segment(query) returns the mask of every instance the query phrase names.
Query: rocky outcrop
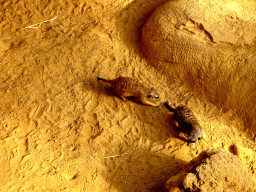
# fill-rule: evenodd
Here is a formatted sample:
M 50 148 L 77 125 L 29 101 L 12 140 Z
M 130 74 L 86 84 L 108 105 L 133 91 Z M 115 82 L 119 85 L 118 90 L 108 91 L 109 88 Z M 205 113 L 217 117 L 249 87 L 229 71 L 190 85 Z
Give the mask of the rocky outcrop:
M 254 117 L 256 112 L 255 103 L 256 93 L 255 89 L 256 85 L 255 77 L 256 73 L 256 54 L 255 50 L 256 46 L 256 2 L 249 0 L 223 0 L 219 1 L 209 0 L 202 1 L 198 0 L 193 1 L 185 0 L 169 1 L 157 8 L 147 21 L 142 30 L 141 44 L 141 48 L 144 54 L 148 57 L 149 61 L 153 66 L 167 74 L 172 78 L 182 81 L 192 90 L 203 96 L 208 100 L 221 108 L 225 111 L 231 110 L 241 117 L 246 127 L 256 132 L 256 121 Z
M 239 192 L 244 191 L 251 192 L 256 191 L 256 186 L 251 176 L 243 169 L 243 165 L 241 161 L 236 155 L 230 154 L 224 152 L 219 149 L 212 149 L 201 153 L 199 157 L 191 162 L 189 166 L 185 168 L 179 173 L 173 177 L 170 178 L 166 183 L 166 188 L 170 191 L 208 191 L 220 192 L 225 191 Z

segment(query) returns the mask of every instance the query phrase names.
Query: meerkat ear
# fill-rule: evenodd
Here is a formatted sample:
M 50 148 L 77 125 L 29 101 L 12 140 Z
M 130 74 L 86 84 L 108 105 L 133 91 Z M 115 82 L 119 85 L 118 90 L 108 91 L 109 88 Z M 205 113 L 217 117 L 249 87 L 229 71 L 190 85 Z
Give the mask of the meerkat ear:
M 151 86 L 150 93 L 156 93 L 156 90 L 152 87 Z

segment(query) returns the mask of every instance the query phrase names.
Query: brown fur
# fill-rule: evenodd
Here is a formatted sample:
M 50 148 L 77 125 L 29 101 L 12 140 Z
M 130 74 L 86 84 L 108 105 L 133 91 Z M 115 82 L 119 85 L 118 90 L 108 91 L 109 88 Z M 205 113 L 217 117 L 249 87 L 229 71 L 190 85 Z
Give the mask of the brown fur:
M 111 80 L 109 80 L 103 79 L 98 77 L 97 79 L 102 81 L 105 82 L 110 83 L 112 88 L 117 95 L 124 100 L 128 97 L 132 97 L 136 99 L 136 101 L 140 102 L 147 105 L 154 106 L 158 106 L 160 101 L 159 93 L 154 88 L 150 88 L 146 87 L 137 80 L 132 78 L 126 77 L 119 77 L 115 79 Z
M 193 113 L 188 107 L 184 106 L 179 106 L 175 108 L 170 107 L 165 101 L 165 105 L 170 111 L 174 112 L 174 119 L 178 124 L 177 128 L 178 126 L 179 131 L 183 132 L 188 134 L 188 145 L 197 141 L 204 137 L 204 133 L 203 129 L 199 123 L 198 120 Z

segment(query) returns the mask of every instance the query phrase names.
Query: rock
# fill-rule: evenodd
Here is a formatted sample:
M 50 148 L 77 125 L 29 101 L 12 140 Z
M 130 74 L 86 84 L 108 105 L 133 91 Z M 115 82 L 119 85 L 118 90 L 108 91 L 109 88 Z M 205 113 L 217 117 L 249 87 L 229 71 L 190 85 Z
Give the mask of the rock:
M 237 192 L 246 191 L 256 191 L 256 185 L 253 180 L 251 176 L 243 169 L 243 165 L 240 159 L 236 155 L 226 153 L 218 149 L 210 149 L 200 154 L 199 157 L 192 161 L 188 167 L 184 168 L 179 174 L 179 182 L 177 176 L 171 177 L 166 183 L 166 188 L 171 192 L 173 188 L 177 188 L 177 184 L 179 184 L 179 188 L 183 190 L 190 191 L 212 191 L 216 192 L 227 191 Z M 186 175 L 184 173 L 187 171 Z M 171 182 L 175 181 L 175 183 Z
M 197 179 L 196 175 L 192 173 L 187 173 L 187 174 L 183 182 L 183 185 L 185 189 L 190 189 L 190 191 L 196 191 L 199 187 L 197 183 L 198 182 Z
M 230 109 L 243 119 L 245 126 L 256 132 L 256 122 L 254 115 L 256 112 L 255 102 L 256 92 L 255 93 L 256 82 L 254 79 L 256 73 L 255 68 L 256 54 L 255 50 L 256 42 L 256 2 L 249 0 L 223 0 L 219 1 L 209 0 L 196 0 L 192 1 L 188 0 L 179 0 L 177 1 L 168 1 L 156 9 L 149 18 L 142 29 L 141 46 L 142 51 L 148 58 L 150 63 L 155 67 L 168 75 L 172 78 L 185 83 L 189 89 L 203 96 L 209 101 L 222 108 L 224 112 Z

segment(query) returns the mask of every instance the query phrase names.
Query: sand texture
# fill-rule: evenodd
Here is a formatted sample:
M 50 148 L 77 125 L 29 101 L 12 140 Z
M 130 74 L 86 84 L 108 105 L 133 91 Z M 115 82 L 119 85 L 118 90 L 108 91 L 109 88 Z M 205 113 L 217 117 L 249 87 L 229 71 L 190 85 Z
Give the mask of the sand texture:
M 229 78 L 236 80 L 237 76 L 227 76 L 221 73 L 219 86 L 211 84 L 212 78 L 205 80 L 203 72 L 198 78 L 202 84 L 195 80 L 194 87 L 181 75 L 170 75 L 152 65 L 151 60 L 145 57 L 140 48 L 141 30 L 152 12 L 165 1 L 161 0 L 150 1 L 146 0 L 101 0 L 97 1 L 87 0 L 61 0 L 33 1 L 5 0 L 0 2 L 0 170 L 0 191 L 17 192 L 93 192 L 129 192 L 163 191 L 166 180 L 178 173 L 203 151 L 212 148 L 220 148 L 226 152 L 235 154 L 241 158 L 245 170 L 256 181 L 256 147 L 254 133 L 249 131 L 254 123 L 251 111 L 255 111 L 255 107 L 245 103 L 254 104 L 252 95 L 247 95 L 255 83 L 248 85 L 253 73 L 252 63 L 239 51 L 240 57 L 230 57 L 230 67 L 241 60 L 241 65 L 236 69 L 244 79 L 244 90 L 240 90 L 241 84 L 236 87 Z M 186 104 L 194 113 L 206 133 L 206 137 L 197 142 L 193 148 L 186 145 L 186 135 L 177 133 L 172 114 L 162 105 L 158 107 L 147 106 L 131 101 L 124 101 L 115 95 L 108 84 L 97 80 L 97 77 L 113 79 L 119 76 L 134 77 L 146 86 L 157 88 L 162 100 L 174 105 Z M 188 71 L 191 67 L 182 62 L 175 67 L 174 73 L 180 70 Z M 227 87 L 238 93 L 238 99 L 228 92 Z M 204 95 L 210 90 L 215 93 L 212 99 Z M 248 45 L 249 51 L 254 44 L 248 38 Z M 248 20 L 248 31 L 252 29 Z M 205 91 L 198 91 L 201 85 Z M 244 71 L 246 60 L 249 64 Z M 244 123 L 247 116 L 249 124 Z M 192 69 L 190 77 L 194 79 Z M 240 107 L 241 115 L 237 114 Z M 212 45 L 212 51 L 217 49 Z M 231 45 L 227 44 L 228 51 Z M 223 69 L 213 68 L 218 71 Z

